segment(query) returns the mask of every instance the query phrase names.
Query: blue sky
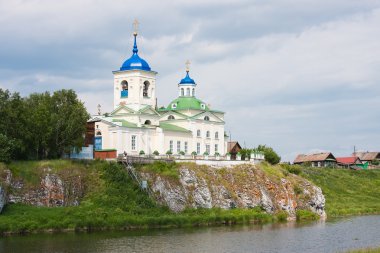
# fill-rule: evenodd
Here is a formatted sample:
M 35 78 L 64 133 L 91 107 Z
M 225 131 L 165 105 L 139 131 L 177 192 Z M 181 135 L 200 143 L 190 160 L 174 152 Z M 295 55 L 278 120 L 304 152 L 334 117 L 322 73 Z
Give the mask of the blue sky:
M 360 150 L 380 150 L 380 1 L 366 0 L 358 1 L 342 0 L 320 1 L 314 0 L 250 1 L 217 0 L 171 1 L 103 1 L 95 0 L 71 1 L 0 0 L 0 87 L 26 95 L 33 92 L 52 91 L 64 88 L 73 88 L 92 114 L 96 111 L 96 104 L 101 103 L 104 112 L 112 110 L 112 70 L 118 69 L 124 60 L 132 54 L 132 23 L 135 18 L 140 20 L 139 53 L 158 74 L 157 91 L 159 105 L 166 105 L 177 96 L 177 83 L 184 75 L 184 62 L 188 59 L 192 60 L 191 75 L 198 84 L 198 96 L 215 108 L 226 112 L 226 130 L 232 134 L 232 138 L 249 147 L 264 144 L 274 147 L 286 161 L 292 161 L 297 153 L 308 153 L 318 151 L 330 151 L 339 156 L 351 154 L 354 145 Z

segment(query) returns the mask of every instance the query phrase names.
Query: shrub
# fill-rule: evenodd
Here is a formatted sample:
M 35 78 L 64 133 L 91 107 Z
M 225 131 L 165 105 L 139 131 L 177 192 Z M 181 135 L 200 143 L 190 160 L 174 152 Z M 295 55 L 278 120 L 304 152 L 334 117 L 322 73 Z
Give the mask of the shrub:
M 316 214 L 308 210 L 297 210 L 296 213 L 296 217 L 297 221 L 315 220 L 318 220 L 319 218 L 320 217 Z
M 202 154 L 206 156 L 210 154 L 206 151 Z
M 172 155 L 172 151 L 170 150 L 169 150 L 165 153 L 168 155 Z
M 179 154 L 180 155 L 185 155 L 185 152 L 184 151 L 180 151 Z
M 140 150 L 139 155 L 145 155 L 145 152 L 142 150 Z
M 197 152 L 193 151 L 191 154 L 191 155 L 196 156 L 197 154 Z
M 275 216 L 277 220 L 278 221 L 283 222 L 287 221 L 288 215 L 289 214 L 285 211 L 278 211 L 280 212 L 276 213 L 276 216 Z
M 215 156 L 220 156 L 220 154 L 221 153 L 217 152 L 216 151 Z
M 154 155 L 158 156 L 159 154 L 160 153 L 156 150 L 153 152 L 153 156 Z

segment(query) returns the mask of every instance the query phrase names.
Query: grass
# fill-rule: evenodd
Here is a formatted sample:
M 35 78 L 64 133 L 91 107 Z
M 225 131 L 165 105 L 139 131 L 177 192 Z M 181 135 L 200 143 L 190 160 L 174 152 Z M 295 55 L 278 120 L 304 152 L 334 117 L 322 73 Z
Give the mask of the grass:
M 301 175 L 321 187 L 326 199 L 326 209 L 328 216 L 335 216 L 356 215 L 380 213 L 380 170 L 357 170 L 359 171 L 345 169 L 323 168 L 303 168 Z
M 84 198 L 79 206 L 69 207 L 57 207 L 53 208 L 29 206 L 18 204 L 11 204 L 7 205 L 0 216 L 0 233 L 25 233 L 52 230 L 56 231 L 75 230 L 128 229 L 158 227 L 173 227 L 196 226 L 216 224 L 232 224 L 254 222 L 269 222 L 275 218 L 259 209 L 235 209 L 231 210 L 213 209 L 189 209 L 179 214 L 173 213 L 166 207 L 159 206 L 144 193 L 139 188 L 128 176 L 124 168 L 115 163 L 109 163 L 97 161 L 87 164 L 68 161 L 53 161 L 47 165 L 43 162 L 23 162 L 11 165 L 10 169 L 15 172 L 19 172 L 18 176 L 28 176 L 40 173 L 39 169 L 48 165 L 53 170 L 60 172 L 66 171 L 65 166 L 79 170 L 86 170 L 88 188 Z M 174 170 L 176 165 L 164 168 L 163 173 Z M 153 166 L 152 171 L 158 168 Z

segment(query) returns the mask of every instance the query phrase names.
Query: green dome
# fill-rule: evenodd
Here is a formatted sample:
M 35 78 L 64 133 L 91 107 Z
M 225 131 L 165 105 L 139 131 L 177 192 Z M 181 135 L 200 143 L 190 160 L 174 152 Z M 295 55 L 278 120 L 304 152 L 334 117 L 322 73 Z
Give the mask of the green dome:
M 209 109 L 206 103 L 194 97 L 179 97 L 171 102 L 166 109 L 167 110 L 186 110 L 190 109 L 199 110 L 206 110 L 208 111 Z

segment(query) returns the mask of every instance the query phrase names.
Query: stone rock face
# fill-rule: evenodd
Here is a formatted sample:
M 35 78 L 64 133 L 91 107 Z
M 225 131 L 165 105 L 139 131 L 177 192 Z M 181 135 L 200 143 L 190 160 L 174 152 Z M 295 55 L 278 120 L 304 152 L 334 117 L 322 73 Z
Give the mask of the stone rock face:
M 225 168 L 219 169 L 203 166 L 198 166 L 182 165 L 179 171 L 179 180 L 175 180 L 150 173 L 143 173 L 142 177 L 149 181 L 152 189 L 156 194 L 158 201 L 166 205 L 172 210 L 176 212 L 182 211 L 186 208 L 209 208 L 216 207 L 227 209 L 234 207 L 245 208 L 262 207 L 267 213 L 274 213 L 282 210 L 287 212 L 290 218 L 294 218 L 296 214 L 296 210 L 300 208 L 307 209 L 316 213 L 322 217 L 325 217 L 325 199 L 320 188 L 312 184 L 307 180 L 292 174 L 282 177 L 276 177 L 268 175 L 253 165 L 244 165 L 231 168 Z M 299 187 L 302 191 L 298 189 L 296 195 L 294 187 Z
M 52 173 L 50 169 L 45 168 L 37 184 L 32 184 L 25 182 L 23 178 L 14 178 L 10 170 L 5 170 L 1 179 L 2 184 L 8 189 L 6 195 L 3 189 L 4 200 L 3 203 L 20 203 L 38 206 L 54 207 L 63 206 L 72 206 L 79 205 L 79 200 L 84 196 L 84 184 L 82 178 L 77 175 L 69 176 L 64 174 L 60 175 Z M 0 189 L 0 203 L 2 194 Z

